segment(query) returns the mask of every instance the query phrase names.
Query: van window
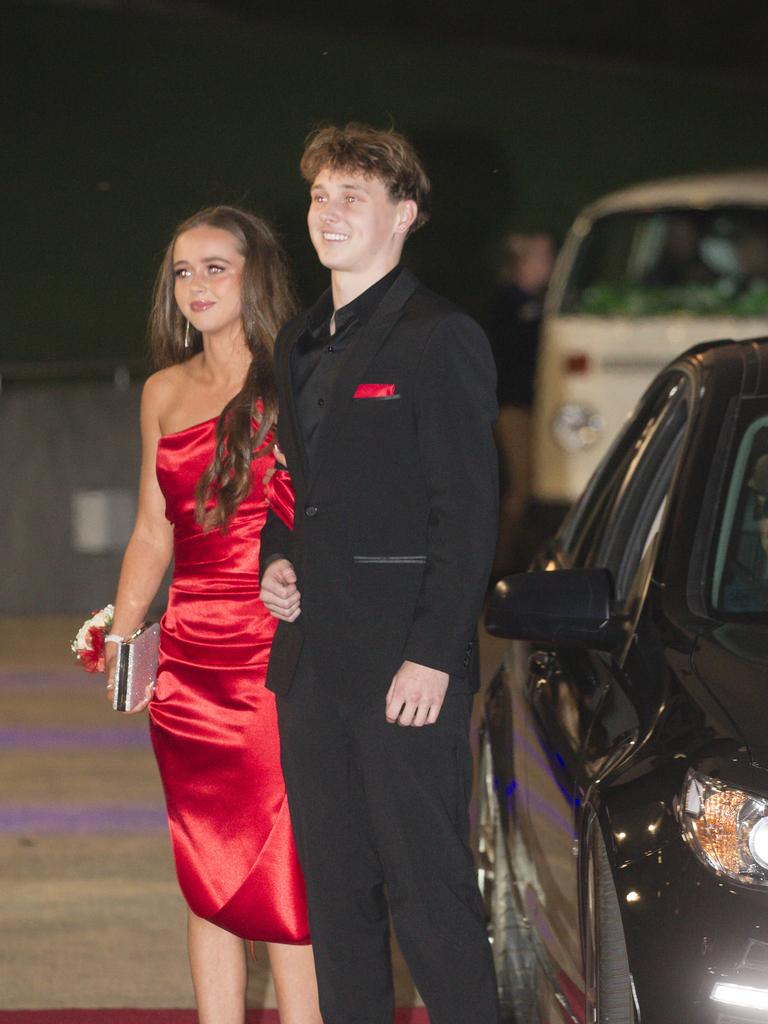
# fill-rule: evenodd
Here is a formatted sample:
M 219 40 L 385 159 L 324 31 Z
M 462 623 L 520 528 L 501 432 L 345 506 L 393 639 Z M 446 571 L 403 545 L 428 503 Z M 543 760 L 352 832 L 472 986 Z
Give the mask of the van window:
M 768 209 L 743 206 L 726 206 L 706 209 L 674 208 L 662 210 L 615 213 L 596 219 L 581 244 L 565 291 L 560 313 L 565 314 L 642 317 L 684 312 L 702 316 L 758 316 L 768 314 Z

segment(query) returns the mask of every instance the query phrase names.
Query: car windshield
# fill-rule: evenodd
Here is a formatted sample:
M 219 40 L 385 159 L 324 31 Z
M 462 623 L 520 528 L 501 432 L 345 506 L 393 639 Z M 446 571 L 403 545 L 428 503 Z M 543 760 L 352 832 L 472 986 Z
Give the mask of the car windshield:
M 603 316 L 658 316 L 681 312 L 704 316 L 763 316 L 768 314 L 768 209 L 744 206 L 724 206 L 704 210 L 684 208 L 610 214 L 596 220 L 581 243 L 564 295 L 561 313 Z
M 760 409 L 747 423 L 742 433 L 726 490 L 726 499 L 717 544 L 712 581 L 712 603 L 719 613 L 730 620 L 748 617 L 768 621 L 768 413 L 764 399 Z

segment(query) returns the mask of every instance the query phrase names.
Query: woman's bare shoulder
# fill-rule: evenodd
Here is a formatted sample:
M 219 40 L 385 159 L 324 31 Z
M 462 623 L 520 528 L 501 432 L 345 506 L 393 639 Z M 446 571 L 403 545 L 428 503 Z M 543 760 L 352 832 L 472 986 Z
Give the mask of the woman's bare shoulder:
M 150 375 L 144 383 L 142 395 L 142 405 L 145 411 L 152 412 L 160 419 L 166 410 L 176 402 L 184 386 L 187 375 L 184 364 L 175 364 L 159 370 Z

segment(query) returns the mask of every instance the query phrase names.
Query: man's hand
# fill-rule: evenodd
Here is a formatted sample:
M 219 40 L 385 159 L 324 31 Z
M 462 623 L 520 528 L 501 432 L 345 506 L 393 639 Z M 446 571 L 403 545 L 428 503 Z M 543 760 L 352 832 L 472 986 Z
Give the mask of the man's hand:
M 292 622 L 301 614 L 300 599 L 301 595 L 296 586 L 297 579 L 292 563 L 286 559 L 276 559 L 266 568 L 261 581 L 261 600 L 275 618 L 288 622 Z
M 421 726 L 435 723 L 439 715 L 450 678 L 447 673 L 405 660 L 394 677 L 386 698 L 386 717 L 388 722 L 406 726 Z

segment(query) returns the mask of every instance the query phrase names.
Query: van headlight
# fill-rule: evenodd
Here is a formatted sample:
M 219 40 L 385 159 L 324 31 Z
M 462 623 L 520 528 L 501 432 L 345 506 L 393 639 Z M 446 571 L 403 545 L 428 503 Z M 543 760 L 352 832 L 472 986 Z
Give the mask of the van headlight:
M 552 432 L 555 440 L 560 447 L 566 451 L 573 452 L 589 448 L 597 442 L 604 430 L 604 422 L 602 417 L 595 411 L 587 406 L 576 403 L 567 403 L 562 405 L 556 410 L 552 422 Z
M 768 799 L 727 785 L 717 780 L 690 770 L 684 784 L 681 803 L 680 816 L 685 836 L 700 859 L 710 868 L 741 883 L 768 886 Z

